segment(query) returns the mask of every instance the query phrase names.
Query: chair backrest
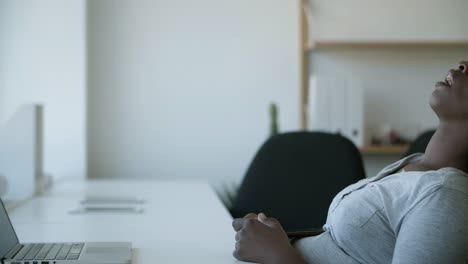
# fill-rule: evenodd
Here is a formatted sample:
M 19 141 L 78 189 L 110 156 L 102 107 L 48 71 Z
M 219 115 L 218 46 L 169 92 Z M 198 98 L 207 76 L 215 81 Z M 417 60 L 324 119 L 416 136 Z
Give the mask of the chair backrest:
M 429 142 L 434 134 L 436 130 L 430 130 L 421 134 L 410 144 L 409 148 L 405 154 L 402 156 L 404 157 L 417 153 L 424 153 L 426 149 Z
M 345 187 L 365 177 L 364 167 L 360 153 L 351 141 L 339 135 L 319 132 L 295 132 L 278 135 L 270 138 L 260 149 L 254 158 L 247 172 L 232 206 L 231 212 L 234 217 L 243 217 L 246 213 L 257 212 L 263 212 L 269 216 L 277 218 L 287 230 L 304 228 L 321 227 L 325 223 L 329 206 L 335 195 Z

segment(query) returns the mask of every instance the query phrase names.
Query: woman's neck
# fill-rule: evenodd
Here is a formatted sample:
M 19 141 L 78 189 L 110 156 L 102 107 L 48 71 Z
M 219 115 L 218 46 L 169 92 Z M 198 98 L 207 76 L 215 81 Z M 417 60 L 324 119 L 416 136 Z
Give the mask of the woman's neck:
M 446 167 L 452 167 L 468 173 L 468 122 L 464 121 L 462 122 L 441 122 L 436 132 L 430 141 L 423 158 L 418 164 L 423 167 L 429 168 L 434 170 Z

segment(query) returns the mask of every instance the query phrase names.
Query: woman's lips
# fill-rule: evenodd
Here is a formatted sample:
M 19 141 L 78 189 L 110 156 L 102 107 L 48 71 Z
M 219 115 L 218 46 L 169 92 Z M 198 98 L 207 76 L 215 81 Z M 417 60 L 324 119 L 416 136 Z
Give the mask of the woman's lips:
M 453 84 L 453 77 L 452 72 L 449 71 L 448 75 L 445 77 L 444 81 L 441 81 L 436 83 L 436 87 L 445 87 L 450 88 Z

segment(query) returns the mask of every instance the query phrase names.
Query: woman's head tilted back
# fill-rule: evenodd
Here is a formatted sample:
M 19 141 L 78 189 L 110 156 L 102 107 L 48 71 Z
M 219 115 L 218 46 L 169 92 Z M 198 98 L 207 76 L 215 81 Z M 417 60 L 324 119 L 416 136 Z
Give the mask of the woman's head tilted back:
M 466 122 L 468 125 L 468 61 L 461 61 L 457 69 L 453 69 L 449 70 L 448 74 L 444 81 L 438 82 L 436 83 L 436 87 L 431 97 L 430 102 L 431 107 L 439 118 L 440 122 Z

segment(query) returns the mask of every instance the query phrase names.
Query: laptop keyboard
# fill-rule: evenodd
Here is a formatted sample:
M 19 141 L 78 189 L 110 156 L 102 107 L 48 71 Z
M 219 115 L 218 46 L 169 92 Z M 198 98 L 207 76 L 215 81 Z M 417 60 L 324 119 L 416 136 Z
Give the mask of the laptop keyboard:
M 14 258 L 16 260 L 22 261 L 33 260 L 78 260 L 81 253 L 83 249 L 84 245 L 83 243 L 65 243 L 61 244 L 27 244 L 18 252 Z

